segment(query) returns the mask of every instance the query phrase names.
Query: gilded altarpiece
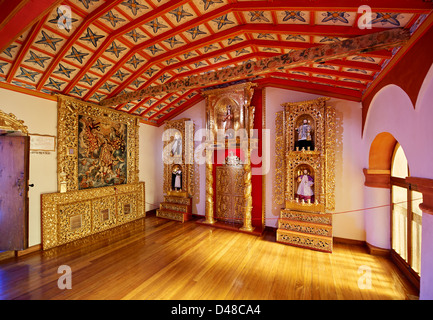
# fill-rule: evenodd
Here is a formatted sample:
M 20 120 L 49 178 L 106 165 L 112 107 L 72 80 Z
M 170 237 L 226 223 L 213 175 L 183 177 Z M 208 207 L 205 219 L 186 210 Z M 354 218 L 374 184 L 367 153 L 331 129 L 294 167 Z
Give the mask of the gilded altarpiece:
M 139 122 L 138 118 L 121 112 L 71 98 L 58 95 L 58 127 L 57 152 L 58 192 L 41 195 L 42 227 L 42 246 L 44 250 L 68 243 L 111 228 L 116 227 L 137 219 L 145 217 L 145 189 L 144 182 L 139 182 L 138 173 L 138 155 L 139 145 L 138 136 Z
M 251 151 L 258 148 L 258 140 L 253 134 L 254 125 L 255 107 L 250 105 L 256 84 L 245 82 L 229 86 L 205 90 L 202 94 L 206 97 L 206 206 L 205 219 L 200 223 L 226 227 L 228 222 L 232 224 L 233 229 L 245 232 L 253 232 L 256 228 L 252 222 L 252 188 Z M 261 216 L 258 220 L 263 221 Z
M 156 212 L 157 217 L 169 219 L 184 222 L 192 218 L 192 199 L 194 192 L 194 187 L 193 183 L 194 175 L 194 123 L 189 119 L 185 118 L 183 119 L 173 120 L 165 122 L 163 137 L 163 159 L 164 169 L 163 184 L 164 200 L 160 205 Z
M 277 232 L 277 241 L 288 244 L 326 252 L 332 252 L 332 216 L 331 212 L 335 207 L 334 193 L 335 185 L 335 111 L 333 107 L 326 104 L 328 98 L 320 98 L 313 100 L 295 103 L 283 103 L 283 111 L 276 113 L 276 152 L 275 156 L 276 164 L 276 180 L 274 186 L 274 200 L 276 204 L 284 206 L 280 214 Z

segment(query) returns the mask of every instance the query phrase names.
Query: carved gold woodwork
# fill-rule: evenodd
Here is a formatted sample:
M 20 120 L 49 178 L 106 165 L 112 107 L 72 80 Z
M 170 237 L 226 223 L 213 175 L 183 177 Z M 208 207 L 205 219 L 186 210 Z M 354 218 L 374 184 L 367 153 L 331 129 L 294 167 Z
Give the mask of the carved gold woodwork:
M 178 120 L 167 121 L 165 124 L 164 131 L 163 157 L 164 169 L 163 190 L 165 194 L 169 195 L 189 197 L 193 195 L 193 178 L 194 168 L 193 164 L 194 144 L 194 123 L 189 119 L 180 119 Z M 172 189 L 172 173 L 175 168 L 179 168 L 182 173 L 182 189 L 177 192 Z M 175 140 L 177 134 L 179 134 L 181 139 L 180 155 L 172 153 L 172 150 Z
M 289 244 L 332 253 L 332 215 L 327 212 L 335 209 L 334 191 L 335 187 L 335 111 L 333 107 L 326 105 L 327 98 L 319 98 L 314 100 L 292 103 L 282 103 L 283 111 L 276 113 L 276 135 L 274 200 L 276 204 L 284 206 L 280 214 L 277 236 L 277 241 Z M 304 124 L 307 139 L 310 143 L 307 148 L 300 149 L 298 142 L 299 133 L 301 124 Z M 312 194 L 308 193 L 307 198 L 297 194 L 300 182 L 307 184 L 313 182 L 311 188 Z M 305 170 L 310 176 L 308 180 L 301 181 L 299 177 L 303 175 Z
M 159 217 L 184 222 L 192 217 L 191 207 L 191 203 L 194 192 L 194 164 L 193 160 L 194 150 L 194 123 L 189 119 L 183 119 L 166 121 L 163 136 L 164 143 L 163 146 L 163 161 L 164 165 L 163 180 L 163 184 L 164 200 L 155 214 Z M 176 182 L 180 183 L 181 187 L 177 187 Z
M 122 225 L 126 223 L 146 216 L 145 209 L 145 186 L 143 181 L 139 183 L 120 185 L 113 187 L 105 187 L 82 190 L 71 191 L 64 193 L 60 193 L 42 194 L 41 198 L 42 228 L 42 246 L 44 250 L 68 243 L 105 230 Z
M 11 113 L 7 114 L 1 110 L 0 111 L 0 132 L 3 131 L 19 131 L 23 133 L 24 135 L 28 135 L 28 129 L 26 125 L 24 125 L 24 121 L 18 119 L 15 115 Z
M 127 125 L 127 183 L 138 183 L 138 163 L 139 141 L 138 131 L 139 127 L 139 119 L 132 115 L 87 102 L 80 101 L 66 96 L 58 95 L 58 149 L 57 153 L 58 169 L 58 190 L 62 192 L 74 191 L 79 189 L 78 184 L 78 121 L 79 115 L 86 115 L 96 119 L 99 118 L 106 118 L 110 121 Z
M 316 203 L 309 205 L 309 210 L 320 212 L 324 210 L 333 210 L 335 207 L 334 192 L 335 188 L 335 111 L 333 107 L 326 105 L 326 101 L 330 98 L 318 98 L 318 99 L 296 103 L 287 103 L 283 104 L 284 110 L 277 113 L 276 120 L 276 160 L 275 164 L 276 166 L 274 190 L 274 200 L 276 204 L 283 205 L 287 207 L 293 206 L 297 208 L 305 208 L 302 203 L 296 202 L 295 196 L 297 187 L 296 180 L 298 169 L 304 166 L 314 169 L 314 191 Z M 296 139 L 296 129 L 300 120 L 307 117 L 313 122 L 312 125 L 314 129 L 314 151 L 304 150 L 296 151 L 295 147 Z
M 255 111 L 255 107 L 250 105 L 256 84 L 246 82 L 226 87 L 203 91 L 203 94 L 206 98 L 206 127 L 207 131 L 206 142 L 206 202 L 205 223 L 212 224 L 218 219 L 225 219 L 228 214 L 241 221 L 243 225 L 240 229 L 244 231 L 252 231 L 252 200 L 251 191 L 252 187 L 251 178 L 251 149 L 257 148 L 257 139 L 253 139 L 253 131 Z M 233 169 L 224 169 L 217 168 L 217 187 L 216 194 L 213 188 L 213 156 L 215 150 L 234 149 L 242 149 L 246 159 L 239 165 L 240 169 L 238 173 L 232 175 L 228 184 L 242 185 L 242 194 L 230 196 L 217 188 L 227 188 L 219 179 L 224 179 L 224 170 L 228 172 Z M 222 168 L 228 168 L 237 163 L 225 163 Z M 224 215 L 225 210 L 230 210 Z M 214 205 L 217 211 L 214 212 Z M 238 211 L 242 212 L 241 216 Z
M 236 223 L 243 223 L 244 210 L 243 206 L 244 194 L 244 171 L 242 166 L 223 165 L 216 168 L 216 207 L 215 218 Z

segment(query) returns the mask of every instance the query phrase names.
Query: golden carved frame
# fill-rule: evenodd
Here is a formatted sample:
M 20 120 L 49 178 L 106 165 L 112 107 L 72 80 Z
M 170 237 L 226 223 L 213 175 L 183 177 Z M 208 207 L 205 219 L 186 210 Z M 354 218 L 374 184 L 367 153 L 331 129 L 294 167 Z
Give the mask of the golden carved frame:
M 42 194 L 41 199 L 42 223 L 42 244 L 43 250 L 48 249 L 68 243 L 126 223 L 146 216 L 145 207 L 145 185 L 143 181 L 139 183 L 119 185 L 115 187 L 104 187 L 73 191 L 65 193 L 60 193 Z M 78 218 L 79 223 L 78 227 L 73 227 L 72 219 Z M 109 213 L 106 219 L 103 215 L 107 209 Z M 124 210 L 126 205 L 129 209 L 129 211 Z
M 240 230 L 250 232 L 254 230 L 252 226 L 252 195 L 251 150 L 257 147 L 257 139 L 253 139 L 253 128 L 255 113 L 255 107 L 250 105 L 256 83 L 245 82 L 247 83 L 236 84 L 228 87 L 207 90 L 202 93 L 206 98 L 206 130 L 208 134 L 206 138 L 206 202 L 205 223 L 212 224 L 216 223 L 214 209 L 214 197 L 213 178 L 213 158 L 214 150 L 239 147 L 244 150 L 245 156 L 243 167 L 243 183 L 244 185 L 242 202 L 243 206 L 243 224 Z M 221 139 L 220 131 L 221 125 L 219 117 L 222 111 L 226 111 L 227 105 L 229 102 L 233 105 L 235 113 L 233 129 L 241 135 L 231 138 L 225 138 Z M 218 213 L 222 211 L 221 208 L 217 208 Z M 216 206 L 221 205 L 216 202 Z
M 137 183 L 139 179 L 138 174 L 139 170 L 138 165 L 139 141 L 138 135 L 139 121 L 137 117 L 121 112 L 87 102 L 64 96 L 58 94 L 58 147 L 57 151 L 58 171 L 58 191 L 65 192 L 78 190 L 78 115 L 86 115 L 95 118 L 107 118 L 112 121 L 126 124 L 128 128 L 127 137 L 127 183 Z
M 11 113 L 7 114 L 1 110 L 0 111 L 0 131 L 19 131 L 23 133 L 24 135 L 28 135 L 28 129 L 26 125 L 24 125 L 24 121 L 18 119 L 15 115 Z
M 319 212 L 324 212 L 324 210 L 335 210 L 335 204 L 334 194 L 335 186 L 335 111 L 333 107 L 326 105 L 326 101 L 330 99 L 323 97 L 314 100 L 292 103 L 286 103 L 282 104 L 284 109 L 276 114 L 276 168 L 274 190 L 274 199 L 275 203 L 281 205 L 285 204 L 286 208 Z M 302 165 L 309 165 L 314 171 L 315 176 L 314 193 L 316 196 L 316 202 L 306 207 L 306 204 L 296 202 L 294 197 L 296 190 L 295 178 L 297 173 L 297 168 Z M 298 119 L 303 116 L 311 117 L 314 121 L 314 135 L 315 139 L 314 150 L 295 151 L 295 131 Z
M 192 197 L 194 193 L 194 187 L 193 183 L 194 175 L 194 166 L 193 162 L 194 156 L 194 124 L 190 119 L 185 118 L 181 119 L 168 121 L 165 124 L 164 139 L 163 157 L 164 169 L 163 190 L 166 195 L 175 195 L 187 197 Z M 172 169 L 175 165 L 180 166 L 182 173 L 182 190 L 177 192 L 171 190 L 171 178 Z M 182 140 L 182 154 L 178 156 L 174 156 L 170 155 L 171 147 L 174 142 L 173 137 L 168 137 L 174 132 L 180 133 Z M 173 130 L 170 134 L 169 130 Z

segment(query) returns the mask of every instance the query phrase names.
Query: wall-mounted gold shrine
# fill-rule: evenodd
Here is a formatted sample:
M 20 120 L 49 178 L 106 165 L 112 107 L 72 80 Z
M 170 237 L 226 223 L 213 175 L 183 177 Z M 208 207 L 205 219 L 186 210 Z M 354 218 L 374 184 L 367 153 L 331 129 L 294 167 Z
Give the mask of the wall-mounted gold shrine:
M 163 153 L 164 171 L 163 190 L 164 188 L 164 199 L 156 213 L 158 217 L 170 219 L 183 222 L 191 219 L 192 215 L 193 177 L 194 172 L 193 159 L 194 149 L 193 151 L 194 143 L 193 139 L 194 133 L 194 123 L 189 119 L 166 121 L 163 135 L 164 145 Z
M 335 179 L 334 175 L 335 157 L 335 112 L 333 107 L 325 105 L 328 98 L 320 98 L 314 100 L 296 103 L 285 103 L 283 111 L 277 113 L 276 122 L 276 181 L 274 186 L 275 202 L 286 207 L 281 210 L 277 233 L 277 241 L 289 244 L 332 253 L 332 216 L 328 212 L 334 209 L 335 204 L 334 197 Z

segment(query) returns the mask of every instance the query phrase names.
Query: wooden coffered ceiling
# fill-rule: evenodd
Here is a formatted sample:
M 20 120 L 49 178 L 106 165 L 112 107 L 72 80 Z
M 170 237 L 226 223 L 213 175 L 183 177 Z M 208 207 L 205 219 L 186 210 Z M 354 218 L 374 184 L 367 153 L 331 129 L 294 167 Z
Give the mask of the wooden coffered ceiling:
M 139 116 L 144 123 L 159 125 L 202 99 L 200 92 L 208 83 L 199 88 L 186 85 L 178 87 L 178 91 L 161 92 L 156 95 L 144 95 L 131 102 L 127 98 L 129 93 L 181 81 L 188 84 L 188 79 L 198 75 L 236 67 L 326 44 L 340 43 L 347 39 L 398 28 L 407 30 L 411 37 L 407 44 L 368 52 L 364 51 L 318 63 L 310 62 L 261 74 L 248 75 L 248 80 L 257 82 L 261 85 L 276 86 L 350 100 L 360 101 L 379 76 L 387 71 L 387 66 L 415 41 L 421 26 L 431 23 L 432 2 L 423 0 L 389 0 L 368 1 L 322 0 L 297 1 L 188 0 L 20 0 L 14 1 L 0 0 L 0 87 L 7 88 L 49 97 L 54 93 L 68 95 Z M 372 28 L 360 28 L 358 21 L 363 14 L 357 11 L 361 5 L 368 5 L 372 10 L 370 21 Z

